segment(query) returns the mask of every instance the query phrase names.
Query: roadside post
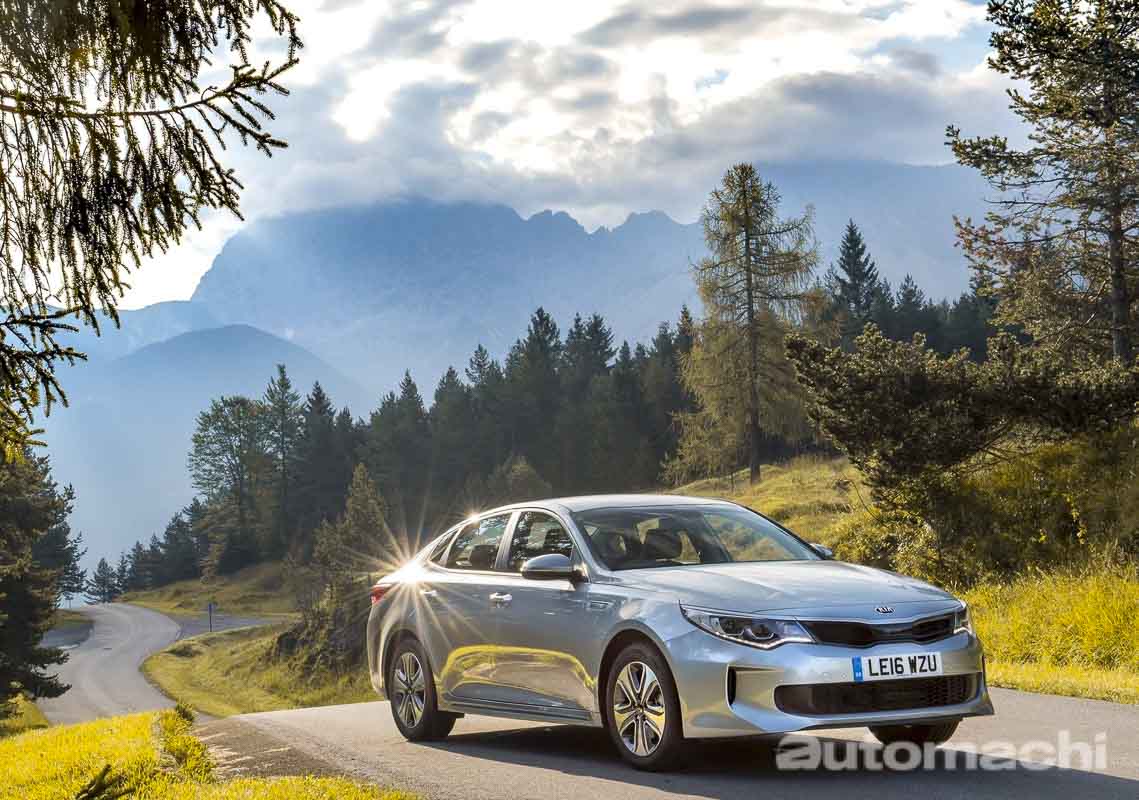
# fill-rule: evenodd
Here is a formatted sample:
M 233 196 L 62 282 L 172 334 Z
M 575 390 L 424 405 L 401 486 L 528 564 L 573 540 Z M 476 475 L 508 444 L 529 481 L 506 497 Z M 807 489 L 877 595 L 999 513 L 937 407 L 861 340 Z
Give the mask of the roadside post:
M 209 618 L 209 632 L 213 633 L 213 613 L 215 609 L 216 605 L 213 601 L 209 601 L 207 607 Z

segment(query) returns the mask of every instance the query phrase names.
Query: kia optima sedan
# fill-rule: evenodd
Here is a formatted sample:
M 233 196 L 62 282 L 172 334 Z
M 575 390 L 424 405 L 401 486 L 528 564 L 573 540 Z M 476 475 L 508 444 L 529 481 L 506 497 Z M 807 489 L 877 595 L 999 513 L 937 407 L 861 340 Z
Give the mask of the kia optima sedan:
M 637 495 L 580 497 L 516 504 L 480 514 L 444 533 L 404 567 L 375 584 L 366 634 L 372 685 L 389 698 L 396 726 L 408 740 L 441 739 L 465 713 L 605 727 L 621 755 L 637 768 L 662 769 L 678 762 L 686 739 L 785 733 L 813 728 L 868 727 L 879 740 L 938 744 L 950 738 L 961 718 L 994 713 L 986 687 L 982 646 L 972 628 L 965 604 L 936 587 L 886 571 L 834 561 L 826 548 L 809 544 L 767 517 L 733 503 L 675 496 Z

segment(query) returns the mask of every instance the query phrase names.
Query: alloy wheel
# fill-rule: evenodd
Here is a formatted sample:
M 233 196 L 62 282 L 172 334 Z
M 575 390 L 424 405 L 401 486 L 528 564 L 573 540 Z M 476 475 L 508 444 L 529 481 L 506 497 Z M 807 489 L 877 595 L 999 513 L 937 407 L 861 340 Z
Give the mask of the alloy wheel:
M 631 753 L 644 758 L 651 755 L 659 746 L 665 731 L 666 721 L 666 708 L 662 688 L 654 671 L 645 662 L 633 661 L 622 668 L 615 685 L 613 700 L 613 720 L 620 739 Z
M 426 702 L 426 687 L 422 665 L 414 652 L 406 651 L 399 656 L 394 673 L 394 684 L 393 699 L 398 717 L 407 728 L 414 728 L 419 722 L 423 715 Z

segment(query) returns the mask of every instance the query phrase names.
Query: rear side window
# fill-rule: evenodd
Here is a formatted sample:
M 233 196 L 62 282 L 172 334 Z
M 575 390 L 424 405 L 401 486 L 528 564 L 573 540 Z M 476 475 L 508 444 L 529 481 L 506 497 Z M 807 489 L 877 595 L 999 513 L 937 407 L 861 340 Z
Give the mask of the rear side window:
M 529 559 L 541 555 L 556 553 L 571 557 L 573 548 L 572 541 L 568 533 L 558 520 L 549 515 L 537 512 L 524 512 L 520 517 L 514 532 L 509 555 L 508 571 L 519 572 L 524 562 Z
M 510 513 L 486 518 L 466 525 L 455 538 L 447 557 L 446 568 L 462 570 L 494 570 L 499 547 L 510 518 Z
M 442 560 L 446 554 L 447 548 L 454 537 L 453 532 L 441 537 L 439 541 L 432 550 L 428 558 L 431 563 L 438 564 L 442 564 Z

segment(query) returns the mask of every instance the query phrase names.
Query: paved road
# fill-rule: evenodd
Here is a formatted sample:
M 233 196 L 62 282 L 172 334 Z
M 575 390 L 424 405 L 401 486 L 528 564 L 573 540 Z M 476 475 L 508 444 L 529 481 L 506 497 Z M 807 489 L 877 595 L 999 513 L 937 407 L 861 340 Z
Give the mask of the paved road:
M 163 614 L 145 608 L 123 604 L 85 606 L 80 610 L 94 620 L 94 626 L 86 640 L 69 651 L 69 660 L 58 670 L 62 680 L 71 685 L 71 689 L 59 698 L 36 701 L 51 723 L 66 724 L 104 717 L 172 706 L 172 701 L 151 685 L 138 670 L 148 655 L 167 646 L 178 638 L 180 630 L 178 623 Z
M 232 760 L 255 773 L 258 761 L 279 759 L 291 749 L 308 772 L 314 762 L 356 777 L 414 791 L 438 800 L 500 800 L 505 797 L 550 800 L 658 800 L 662 798 L 758 798 L 762 797 L 925 800 L 1023 797 L 1083 800 L 1139 797 L 1139 707 L 998 690 L 993 692 L 999 716 L 966 721 L 932 769 L 911 772 L 884 772 L 873 768 L 883 749 L 864 740 L 867 731 L 820 732 L 819 741 L 832 742 L 854 768 L 844 772 L 786 772 L 775 768 L 775 740 L 769 738 L 695 745 L 689 769 L 673 774 L 643 774 L 624 767 L 602 731 L 565 726 L 550 726 L 470 716 L 460 721 L 447 742 L 424 745 L 408 743 L 396 731 L 386 702 L 245 715 L 214 723 L 205 732 L 225 740 Z M 1073 768 L 1041 768 L 1036 752 L 1027 760 L 995 759 L 1002 771 L 963 771 L 964 747 L 1004 741 L 1018 746 L 1038 739 L 1058 746 L 1061 727 L 1069 730 L 1072 740 L 1094 742 L 1097 733 L 1106 733 L 1106 765 L 1100 771 L 1073 758 Z M 947 759 L 951 755 L 961 759 L 955 770 Z
M 174 703 L 148 682 L 139 671 L 142 662 L 151 654 L 164 648 L 179 638 L 205 631 L 205 621 L 190 617 L 176 620 L 158 612 L 138 606 L 117 603 L 85 606 L 76 610 L 89 616 L 94 624 L 86 638 L 77 644 L 61 640 L 55 646 L 64 646 L 70 657 L 57 673 L 72 688 L 59 698 L 36 701 L 38 705 L 52 723 L 67 724 L 103 717 L 169 707 Z M 214 630 L 260 624 L 261 620 L 237 617 L 217 617 Z

